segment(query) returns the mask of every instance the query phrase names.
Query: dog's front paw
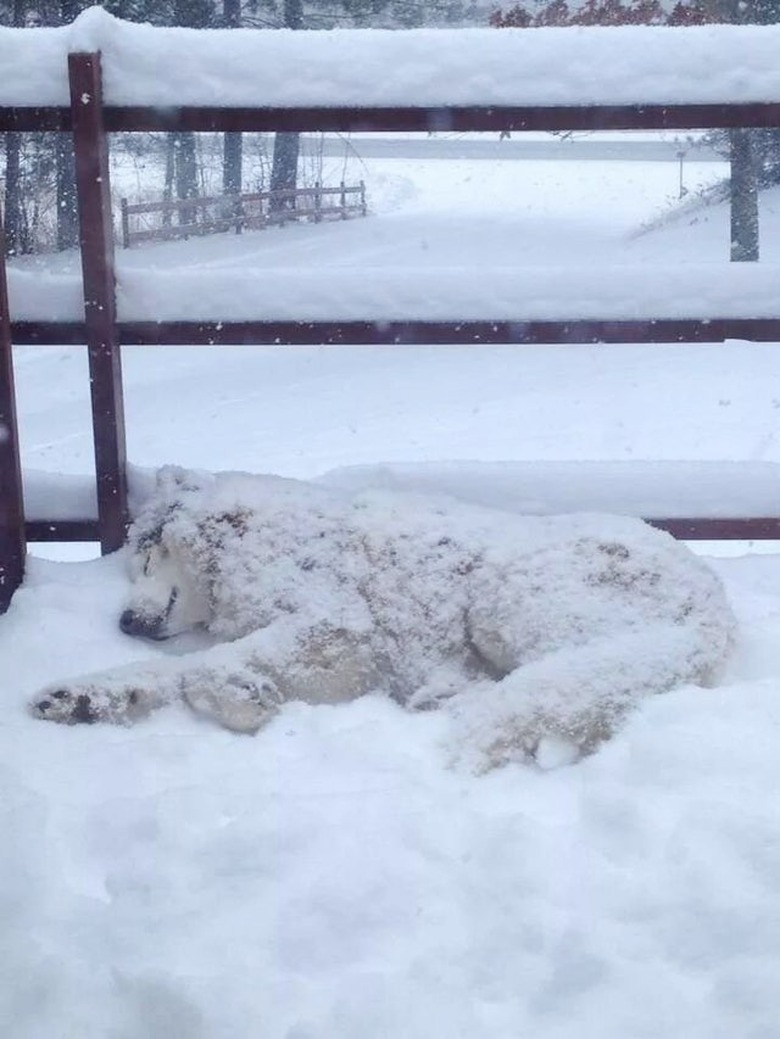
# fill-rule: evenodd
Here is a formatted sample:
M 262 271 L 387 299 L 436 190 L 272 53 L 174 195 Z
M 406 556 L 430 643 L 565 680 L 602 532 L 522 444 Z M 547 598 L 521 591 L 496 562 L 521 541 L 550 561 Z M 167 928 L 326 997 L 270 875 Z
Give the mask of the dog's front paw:
M 30 708 L 35 717 L 67 724 L 85 723 L 90 724 L 99 720 L 89 695 L 85 693 L 80 693 L 63 687 L 45 690 L 31 703 Z
M 150 705 L 145 705 L 145 699 L 140 689 L 130 684 L 108 689 L 87 683 L 58 684 L 43 690 L 30 704 L 31 713 L 38 718 L 70 725 L 103 722 L 118 724 L 130 724 L 149 712 Z
M 231 731 L 253 735 L 268 722 L 278 711 L 283 699 L 276 685 L 272 680 L 261 675 L 239 672 L 224 673 L 213 670 L 201 670 L 188 675 L 182 687 L 182 694 L 185 700 L 196 713 L 210 718 Z

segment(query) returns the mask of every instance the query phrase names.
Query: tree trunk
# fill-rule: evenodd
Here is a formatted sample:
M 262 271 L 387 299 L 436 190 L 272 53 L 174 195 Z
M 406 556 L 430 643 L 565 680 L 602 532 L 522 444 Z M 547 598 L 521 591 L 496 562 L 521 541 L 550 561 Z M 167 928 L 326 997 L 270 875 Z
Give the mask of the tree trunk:
M 298 133 L 277 133 L 275 137 L 270 187 L 272 192 L 295 189 L 297 185 L 297 172 L 300 142 Z M 294 197 L 290 198 L 272 198 L 270 206 L 272 213 L 294 208 Z
M 271 191 L 295 189 L 297 185 L 297 173 L 300 144 L 298 133 L 277 133 L 275 137 L 270 186 Z M 286 28 L 298 30 L 303 26 L 303 0 L 284 0 L 283 24 Z M 294 199 L 285 199 L 277 200 L 271 199 L 270 212 L 277 212 L 294 207 Z
M 730 159 L 730 194 L 731 238 L 730 257 L 732 262 L 752 262 L 759 260 L 759 221 L 757 171 L 757 159 L 753 142 L 754 132 L 748 129 L 740 128 L 729 131 Z M 733 24 L 749 23 L 755 20 L 755 0 L 713 0 L 715 11 L 723 21 Z
M 173 202 L 174 177 L 175 169 L 174 149 L 175 147 L 175 138 L 174 134 L 170 133 L 166 135 L 165 144 L 165 172 L 163 194 L 163 202 Z M 172 210 L 167 208 L 163 210 L 162 219 L 163 227 L 170 226 L 172 219 Z
M 297 30 L 302 28 L 303 24 L 303 0 L 284 0 L 283 19 L 284 27 Z
M 181 131 L 173 134 L 172 152 L 174 161 L 174 176 L 177 198 L 181 200 L 198 197 L 198 169 L 195 133 Z M 207 28 L 211 23 L 213 11 L 210 0 L 174 0 L 172 15 L 174 25 L 195 28 Z M 182 225 L 196 223 L 197 207 L 188 205 L 179 210 L 178 224 Z
M 224 134 L 223 149 L 223 194 L 228 196 L 241 194 L 242 184 L 242 134 L 238 132 Z M 223 0 L 223 21 L 226 28 L 236 28 L 240 26 L 241 4 L 240 0 Z
M 731 262 L 753 262 L 759 260 L 759 219 L 756 163 L 753 154 L 751 130 L 735 129 L 730 132 L 731 193 Z
M 69 24 L 75 20 L 82 8 L 81 0 L 60 0 L 59 20 L 61 25 Z
M 173 152 L 174 156 L 175 180 L 177 198 L 181 200 L 188 199 L 195 199 L 198 195 L 198 171 L 195 136 L 193 132 L 176 132 L 174 136 Z M 196 222 L 197 206 L 186 206 L 179 210 L 179 224 L 191 224 Z
M 79 230 L 73 142 L 71 134 L 61 133 L 56 136 L 56 191 L 57 221 L 56 244 L 58 251 L 76 247 L 79 241 Z M 81 7 L 79 0 L 60 0 L 59 19 L 61 25 L 70 24 L 79 14 Z
M 5 137 L 6 175 L 5 192 L 5 236 L 7 255 L 17 255 L 25 252 L 25 242 L 21 192 L 21 155 L 22 135 L 17 132 L 6 132 Z
M 21 152 L 23 140 L 20 132 L 8 132 L 4 135 L 6 165 L 5 176 L 5 248 L 8 255 L 15 255 L 24 252 L 23 216 L 21 193 Z M 15 0 L 11 13 L 11 26 L 20 27 L 24 24 L 24 0 Z
M 224 133 L 223 152 L 223 194 L 228 195 L 237 195 L 241 193 L 242 183 L 242 170 L 243 148 L 242 134 L 238 132 Z
M 79 241 L 78 207 L 75 177 L 75 158 L 71 134 L 60 133 L 56 139 L 56 194 L 57 216 L 57 249 L 61 251 L 77 246 Z

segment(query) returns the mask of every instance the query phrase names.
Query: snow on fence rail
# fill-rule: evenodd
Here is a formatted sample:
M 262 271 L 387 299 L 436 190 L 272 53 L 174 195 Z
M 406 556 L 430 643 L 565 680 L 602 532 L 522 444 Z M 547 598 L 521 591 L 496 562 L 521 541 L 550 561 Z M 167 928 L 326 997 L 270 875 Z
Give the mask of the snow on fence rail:
M 56 107 L 67 122 L 70 99 L 66 61 L 68 53 L 101 52 L 104 63 L 108 129 L 123 129 L 122 121 L 131 118 L 160 129 L 169 117 L 179 122 L 178 108 L 210 106 L 232 109 L 243 124 L 251 108 L 258 122 L 274 110 L 300 111 L 311 129 L 322 129 L 320 117 L 338 121 L 340 109 L 384 110 L 388 120 L 403 120 L 399 109 L 438 110 L 445 127 L 465 108 L 494 109 L 493 125 L 470 128 L 507 129 L 506 110 L 527 111 L 540 123 L 552 117 L 535 109 L 624 109 L 624 115 L 639 105 L 655 120 L 665 105 L 672 120 L 681 106 L 724 106 L 732 110 L 732 125 L 742 125 L 741 106 L 780 100 L 780 26 L 709 26 L 682 28 L 636 26 L 512 29 L 337 30 L 318 32 L 160 28 L 119 21 L 96 6 L 82 13 L 71 26 L 35 30 L 0 28 L 0 107 Z
M 9 320 L 4 261 L 0 258 L 0 610 L 24 574 L 25 531 L 10 343 L 88 344 L 97 483 L 97 518 L 40 517 L 27 534 L 54 540 L 99 538 L 103 552 L 121 546 L 129 518 L 120 343 L 488 343 L 616 341 L 707 342 L 728 338 L 780 341 L 780 316 L 774 288 L 760 289 L 763 273 L 746 275 L 747 288 L 759 286 L 743 311 L 722 312 L 724 292 L 716 287 L 701 308 L 674 314 L 644 311 L 639 320 L 607 313 L 530 313 L 515 286 L 511 314 L 433 315 L 429 313 L 314 315 L 226 321 L 219 313 L 188 321 L 149 319 L 131 280 L 118 284 L 124 312 L 117 314 L 107 132 L 140 130 L 245 131 L 553 130 L 780 127 L 780 27 L 610 28 L 308 33 L 163 29 L 122 23 L 94 7 L 65 29 L 0 29 L 0 130 L 72 131 L 75 145 L 83 283 L 83 318 Z M 685 537 L 780 537 L 780 516 L 645 517 Z M 73 286 L 61 286 L 63 301 L 73 298 Z M 289 77 L 289 69 L 304 67 L 308 75 Z
M 312 187 L 281 189 L 227 196 L 202 197 L 133 203 L 122 197 L 120 204 L 123 249 L 145 241 L 160 241 L 233 230 L 237 233 L 301 220 L 317 222 L 333 218 L 346 219 L 351 216 L 367 214 L 365 184 L 361 180 L 358 185 L 347 185 L 342 181 L 338 187 L 323 187 L 319 182 Z M 159 216 L 156 226 L 149 227 L 143 218 Z M 140 217 L 142 226 L 133 227 L 132 223 Z

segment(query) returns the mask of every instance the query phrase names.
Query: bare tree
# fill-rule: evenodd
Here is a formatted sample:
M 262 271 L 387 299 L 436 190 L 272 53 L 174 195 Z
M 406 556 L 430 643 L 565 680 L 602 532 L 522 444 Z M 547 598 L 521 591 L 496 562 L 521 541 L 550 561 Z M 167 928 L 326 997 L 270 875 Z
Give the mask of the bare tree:
M 177 196 L 179 200 L 192 199 L 198 197 L 198 166 L 195 134 L 190 131 L 180 131 L 171 135 L 170 155 L 173 161 L 173 177 Z M 172 19 L 174 25 L 196 28 L 205 28 L 212 24 L 214 11 L 211 0 L 174 0 Z M 179 221 L 182 225 L 195 223 L 197 210 L 194 206 L 182 208 L 179 212 Z
M 242 134 L 238 132 L 224 134 L 223 151 L 223 193 L 227 196 L 236 196 L 241 193 L 242 183 Z M 223 21 L 225 26 L 229 28 L 236 28 L 240 26 L 241 18 L 241 0 L 223 0 Z
M 300 146 L 300 135 L 296 133 L 277 133 L 275 137 L 270 187 L 272 191 L 295 189 L 297 182 L 297 175 Z M 303 27 L 303 0 L 284 0 L 283 18 L 285 27 L 297 30 Z M 272 212 L 290 208 L 294 203 L 294 199 L 272 199 L 271 206 Z
M 730 206 L 731 224 L 730 257 L 733 262 L 759 261 L 759 221 L 757 165 L 753 145 L 753 131 L 745 129 L 732 129 L 730 133 L 730 161 L 731 173 Z
M 77 246 L 79 239 L 78 208 L 77 200 L 74 149 L 71 133 L 58 133 L 55 140 L 56 158 L 56 211 L 57 221 L 56 246 L 59 251 Z M 82 6 L 78 0 L 60 0 L 59 21 L 62 25 L 71 23 L 80 12 Z
M 730 187 L 731 227 L 730 257 L 733 262 L 752 262 L 759 260 L 759 223 L 757 157 L 753 145 L 753 131 L 741 128 L 729 131 Z M 714 9 L 723 20 L 733 24 L 754 22 L 756 18 L 753 0 L 714 0 Z
M 25 251 L 25 245 L 23 233 L 23 216 L 21 194 L 21 157 L 22 135 L 18 132 L 6 132 L 5 137 L 6 180 L 5 189 L 5 247 L 10 256 Z M 22 0 L 14 0 L 10 14 L 11 23 L 15 28 L 25 25 L 26 5 Z

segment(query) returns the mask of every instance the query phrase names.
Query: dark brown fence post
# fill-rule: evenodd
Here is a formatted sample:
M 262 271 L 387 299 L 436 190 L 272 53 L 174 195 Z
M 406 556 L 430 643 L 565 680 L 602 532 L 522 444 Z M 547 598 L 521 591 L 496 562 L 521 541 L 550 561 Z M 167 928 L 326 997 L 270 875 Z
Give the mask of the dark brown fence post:
M 344 181 L 340 181 L 340 196 L 341 218 L 342 220 L 347 218 L 346 207 L 346 186 Z
M 315 223 L 321 222 L 322 217 L 321 213 L 322 205 L 322 185 L 320 181 L 315 182 L 314 207 L 314 219 Z
M 14 591 L 23 579 L 26 550 L 21 469 L 18 442 L 11 336 L 5 261 L 5 246 L 2 225 L 0 221 L 0 614 L 7 609 Z
M 360 189 L 360 195 L 361 215 L 366 216 L 367 214 L 366 192 L 364 180 L 361 179 L 359 183 Z
M 107 139 L 103 123 L 100 54 L 79 53 L 69 55 L 69 70 L 72 120 L 74 136 L 86 331 L 89 360 L 101 550 L 105 553 L 119 548 L 124 542 L 127 518 L 126 450 L 120 350 L 116 322 L 113 227 L 112 223 Z

